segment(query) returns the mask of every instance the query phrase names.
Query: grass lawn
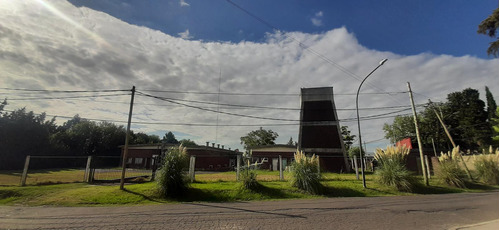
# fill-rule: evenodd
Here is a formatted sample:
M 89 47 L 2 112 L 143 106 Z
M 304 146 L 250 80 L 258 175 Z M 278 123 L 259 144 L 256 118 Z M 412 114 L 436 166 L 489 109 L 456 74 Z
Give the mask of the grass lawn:
M 420 186 L 415 193 L 403 193 L 376 183 L 372 174 L 368 173 L 366 176 L 368 189 L 364 189 L 360 180 L 356 180 L 355 174 L 346 174 L 324 173 L 322 183 L 326 189 L 322 195 L 310 195 L 290 186 L 289 181 L 279 181 L 279 172 L 258 171 L 258 179 L 262 186 L 255 192 L 240 189 L 240 184 L 235 181 L 235 172 L 230 172 L 203 174 L 196 174 L 196 183 L 192 183 L 188 192 L 178 199 L 165 199 L 156 194 L 154 181 L 138 184 L 127 184 L 124 191 L 120 190 L 118 184 L 104 184 L 68 183 L 64 184 L 17 186 L 19 179 L 15 179 L 15 185 L 7 186 L 0 186 L 0 205 L 22 205 L 35 206 L 44 205 L 67 206 L 129 205 L 135 205 L 201 201 L 208 202 L 219 202 L 265 200 L 314 198 L 335 197 L 360 197 L 429 194 L 465 192 L 479 192 L 489 190 L 498 189 L 498 186 L 470 185 L 468 189 L 459 189 L 440 184 L 432 178 L 430 187 Z M 0 179 L 11 178 L 11 174 L 1 172 Z M 71 175 L 72 171 L 57 173 Z M 290 176 L 285 173 L 285 180 Z

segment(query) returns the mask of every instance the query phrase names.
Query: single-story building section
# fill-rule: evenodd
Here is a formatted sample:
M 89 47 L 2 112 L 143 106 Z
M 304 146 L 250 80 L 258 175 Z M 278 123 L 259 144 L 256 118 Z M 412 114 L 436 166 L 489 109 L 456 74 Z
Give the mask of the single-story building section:
M 233 170 L 236 165 L 237 155 L 242 155 L 238 150 L 224 149 L 224 146 L 220 147 L 220 145 L 215 146 L 215 144 L 209 146 L 207 142 L 207 146 L 198 146 L 186 147 L 187 155 L 196 157 L 195 166 L 195 170 L 204 171 L 226 171 Z M 161 155 L 162 149 L 162 143 L 152 144 L 131 145 L 128 147 L 127 162 L 127 168 L 144 168 L 149 169 L 154 168 L 155 160 Z M 179 146 L 176 144 L 166 144 L 164 148 L 177 147 Z M 121 150 L 121 155 L 123 158 L 124 146 L 120 146 Z
M 294 160 L 294 155 L 297 151 L 297 147 L 292 145 L 268 145 L 266 146 L 259 146 L 251 148 L 252 158 L 251 163 L 259 162 L 261 169 L 268 169 L 274 171 L 279 170 L 279 158 L 281 155 L 283 167 L 284 169 L 291 164 Z

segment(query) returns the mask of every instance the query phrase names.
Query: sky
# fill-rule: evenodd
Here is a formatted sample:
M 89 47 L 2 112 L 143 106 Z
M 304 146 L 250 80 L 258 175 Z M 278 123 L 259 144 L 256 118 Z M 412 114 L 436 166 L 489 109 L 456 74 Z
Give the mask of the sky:
M 132 86 L 136 86 L 132 131 L 161 135 L 172 130 L 178 139 L 191 139 L 198 143 L 217 142 L 227 147 L 242 149 L 239 138 L 260 127 L 279 133 L 278 143 L 286 143 L 290 137 L 297 141 L 300 103 L 300 87 L 333 87 L 335 102 L 340 123 L 357 135 L 355 93 L 363 77 L 370 73 L 385 58 L 390 59 L 372 74 L 363 86 L 360 96 L 360 117 L 379 116 L 361 120 L 362 136 L 369 150 L 390 144 L 384 139 L 383 124 L 392 122 L 395 115 L 411 114 L 406 82 L 411 83 L 418 112 L 428 100 L 445 101 L 447 94 L 470 87 L 478 89 L 484 101 L 484 87 L 488 85 L 498 103 L 499 59 L 486 55 L 486 49 L 493 39 L 476 33 L 477 25 L 499 5 L 496 1 L 471 2 L 467 1 L 356 1 L 228 1 L 224 0 L 204 1 L 177 0 L 173 1 L 112 1 L 21 0 L 0 2 L 0 70 L 0 97 L 9 99 L 6 111 L 24 107 L 37 113 L 46 112 L 49 117 L 56 115 L 60 124 L 76 114 L 84 118 L 112 121 L 126 126 Z M 57 92 L 61 90 L 86 91 L 77 93 Z M 19 89 L 42 90 L 47 91 L 28 91 Z

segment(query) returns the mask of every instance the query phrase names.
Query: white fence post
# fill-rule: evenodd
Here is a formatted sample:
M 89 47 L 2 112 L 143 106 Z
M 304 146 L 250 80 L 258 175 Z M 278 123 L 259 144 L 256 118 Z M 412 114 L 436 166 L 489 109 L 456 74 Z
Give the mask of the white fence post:
M 194 182 L 195 178 L 195 168 L 196 156 L 191 156 L 190 158 L 189 171 L 189 175 L 191 182 Z

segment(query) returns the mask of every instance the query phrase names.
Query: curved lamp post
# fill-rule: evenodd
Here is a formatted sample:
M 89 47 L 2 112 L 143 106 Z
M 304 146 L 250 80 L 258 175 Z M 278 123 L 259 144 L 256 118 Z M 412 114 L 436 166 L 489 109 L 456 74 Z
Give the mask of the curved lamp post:
M 380 61 L 378 66 L 369 73 L 363 80 L 359 86 L 356 96 L 356 107 L 357 115 L 358 131 L 358 135 L 360 151 L 361 166 L 361 170 L 362 176 L 363 187 L 366 188 L 366 182 L 364 172 L 363 153 L 362 143 L 361 136 L 361 132 L 359 115 L 358 100 L 359 96 L 359 92 L 363 83 L 364 83 L 366 79 L 380 67 L 389 59 L 385 59 L 381 61 Z

